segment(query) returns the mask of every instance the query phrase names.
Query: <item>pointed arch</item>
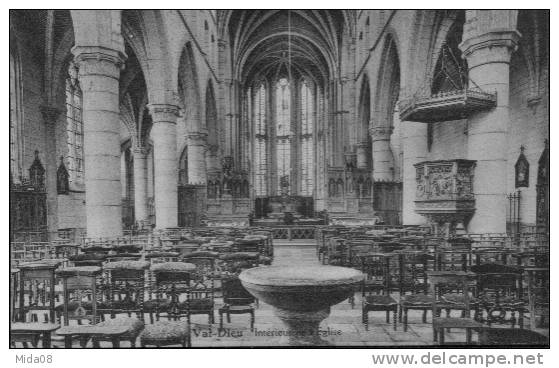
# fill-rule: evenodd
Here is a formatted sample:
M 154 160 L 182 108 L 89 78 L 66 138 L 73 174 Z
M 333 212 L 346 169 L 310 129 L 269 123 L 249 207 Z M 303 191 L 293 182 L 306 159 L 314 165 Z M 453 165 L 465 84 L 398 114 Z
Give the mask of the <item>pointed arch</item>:
M 189 183 L 188 178 L 188 148 L 189 147 L 185 146 L 180 156 L 179 165 L 179 185 L 185 185 Z
M 369 79 L 367 74 L 364 74 L 361 84 L 359 101 L 358 112 L 358 128 L 359 136 L 363 138 L 363 139 L 369 135 L 368 131 L 370 118 L 371 118 L 371 101 L 370 84 Z
M 199 90 L 198 76 L 192 46 L 190 42 L 188 42 L 183 49 L 179 62 L 178 79 L 178 90 L 180 100 L 184 114 L 185 127 L 187 131 L 193 131 L 197 132 L 201 130 L 201 110 L 200 112 L 201 100 Z
M 381 62 L 378 75 L 374 106 L 375 106 L 375 112 L 373 124 L 376 127 L 392 127 L 394 115 L 394 110 L 400 94 L 400 59 L 395 40 L 392 34 L 389 33 L 386 37 L 383 50 L 381 57 Z
M 217 146 L 219 139 L 217 121 L 217 110 L 214 90 L 212 81 L 208 80 L 206 88 L 205 101 L 206 124 L 206 128 L 208 132 L 208 137 L 207 141 L 209 147 Z

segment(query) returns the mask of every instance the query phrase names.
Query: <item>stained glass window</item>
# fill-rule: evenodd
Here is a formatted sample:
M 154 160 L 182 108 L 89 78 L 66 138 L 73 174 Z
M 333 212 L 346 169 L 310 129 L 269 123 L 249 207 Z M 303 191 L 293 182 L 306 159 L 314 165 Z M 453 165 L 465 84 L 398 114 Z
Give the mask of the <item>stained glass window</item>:
M 254 146 L 254 164 L 255 184 L 254 182 L 255 194 L 258 196 L 263 196 L 267 195 L 267 153 L 266 110 L 266 89 L 263 83 L 258 89 L 254 97 L 253 114 L 255 135 Z
M 300 100 L 301 108 L 301 191 L 300 195 L 313 196 L 314 182 L 314 152 L 313 141 L 314 119 L 314 104 L 312 91 L 307 82 L 303 82 L 301 86 Z
M 277 192 L 281 193 L 281 183 L 286 181 L 289 182 L 291 174 L 291 136 L 292 132 L 291 125 L 291 111 L 290 90 L 289 81 L 285 78 L 281 78 L 276 85 L 276 107 L 275 111 L 276 145 L 276 171 L 278 179 L 277 182 Z
M 67 145 L 68 149 L 67 156 L 67 168 L 69 175 L 69 182 L 75 184 L 83 184 L 84 180 L 84 153 L 83 149 L 84 143 L 82 109 L 82 93 L 77 79 L 75 73 L 75 69 L 71 66 L 68 78 L 66 80 L 66 109 L 67 131 Z

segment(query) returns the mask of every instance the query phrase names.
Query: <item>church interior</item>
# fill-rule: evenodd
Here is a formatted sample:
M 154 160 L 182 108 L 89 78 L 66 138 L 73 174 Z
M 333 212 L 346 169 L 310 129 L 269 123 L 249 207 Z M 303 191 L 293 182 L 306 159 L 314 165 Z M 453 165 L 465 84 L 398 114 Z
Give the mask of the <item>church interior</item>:
M 549 342 L 549 10 L 121 10 L 11 10 L 9 19 L 10 115 L 10 342 L 12 347 L 174 347 L 492 345 L 548 346 Z

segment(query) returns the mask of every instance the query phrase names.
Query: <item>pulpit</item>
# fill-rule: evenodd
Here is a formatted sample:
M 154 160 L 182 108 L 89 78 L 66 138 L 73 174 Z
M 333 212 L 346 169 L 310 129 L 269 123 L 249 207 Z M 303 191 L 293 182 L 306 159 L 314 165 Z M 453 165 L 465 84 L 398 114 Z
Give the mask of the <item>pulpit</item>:
M 425 161 L 414 165 L 416 169 L 416 190 L 415 211 L 428 218 L 438 234 L 448 237 L 453 235 L 458 224 L 462 224 L 466 228 L 467 223 L 475 211 L 475 199 L 472 186 L 476 161 L 458 159 L 454 160 Z

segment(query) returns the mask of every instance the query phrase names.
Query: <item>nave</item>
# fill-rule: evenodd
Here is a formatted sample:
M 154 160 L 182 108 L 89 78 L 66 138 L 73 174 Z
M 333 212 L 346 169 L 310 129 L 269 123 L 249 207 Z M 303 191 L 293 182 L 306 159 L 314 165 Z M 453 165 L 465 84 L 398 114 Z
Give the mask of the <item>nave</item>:
M 84 247 L 62 239 L 54 243 L 31 243 L 12 252 L 13 266 L 11 274 L 12 312 L 17 322 L 12 325 L 11 336 L 14 346 L 91 347 L 188 346 L 234 347 L 311 345 L 352 346 L 432 345 L 436 344 L 509 345 L 513 344 L 546 345 L 549 332 L 548 252 L 538 239 L 525 239 L 516 250 L 507 236 L 454 238 L 450 243 L 429 235 L 417 228 L 378 228 L 321 227 L 313 240 L 291 240 L 273 239 L 272 233 L 263 230 L 215 229 L 176 230 L 165 234 L 136 235 L 110 241 L 84 239 Z M 326 316 L 322 316 L 316 331 L 320 339 L 294 339 L 286 335 L 303 327 L 290 325 L 274 306 L 254 298 L 252 290 L 243 278 L 243 271 L 258 269 L 308 270 L 314 267 L 354 270 L 365 276 L 354 284 L 342 300 L 334 303 Z M 435 334 L 435 319 L 450 323 L 442 338 Z M 430 288 L 433 278 L 443 275 L 443 286 L 435 292 Z M 312 286 L 298 298 L 310 298 L 315 290 L 326 286 Z M 457 274 L 469 278 L 464 292 L 456 278 Z M 88 322 L 98 320 L 94 332 Z M 444 318 L 431 318 L 434 310 Z

